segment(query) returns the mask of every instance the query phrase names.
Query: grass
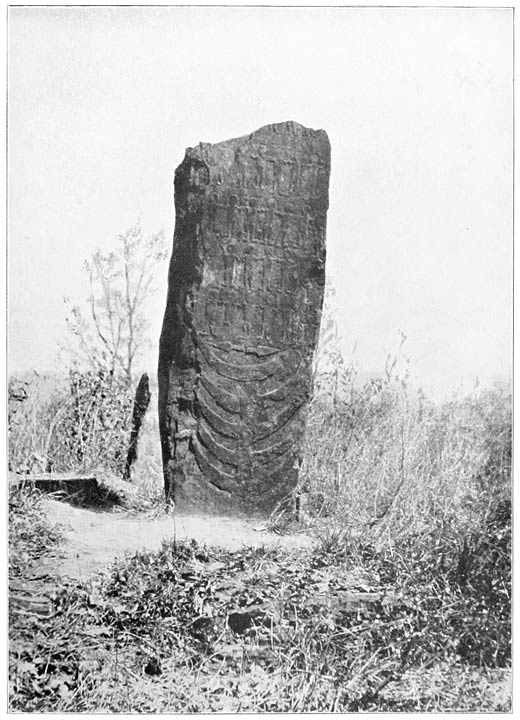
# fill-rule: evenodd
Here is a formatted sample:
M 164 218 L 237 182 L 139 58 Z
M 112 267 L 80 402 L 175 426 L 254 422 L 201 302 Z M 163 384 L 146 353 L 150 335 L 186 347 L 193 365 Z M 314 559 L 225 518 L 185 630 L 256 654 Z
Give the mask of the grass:
M 300 489 L 302 525 L 315 535 L 315 548 L 293 552 L 260 548 L 231 553 L 188 544 L 168 544 L 158 553 L 139 554 L 120 560 L 104 575 L 82 584 L 49 577 L 40 581 L 37 594 L 50 602 L 51 612 L 23 611 L 24 604 L 11 604 L 10 708 L 17 711 L 118 712 L 214 712 L 263 711 L 292 712 L 420 711 L 509 712 L 511 707 L 511 390 L 505 383 L 436 405 L 409 389 L 392 364 L 383 377 L 360 385 L 352 368 L 321 379 L 310 408 Z M 15 593 L 30 583 L 31 568 L 59 549 L 59 530 L 46 524 L 37 493 L 24 491 L 10 497 L 10 572 Z M 296 529 L 295 520 L 280 511 L 271 520 L 278 532 Z M 143 456 L 143 474 L 153 455 L 152 447 Z
M 499 492 L 509 493 L 511 462 L 511 390 L 503 384 L 470 397 L 433 404 L 420 393 L 413 395 L 400 379 L 372 382 L 357 389 L 354 377 L 345 372 L 344 387 L 332 397 L 325 390 L 314 397 L 310 408 L 301 485 L 306 502 L 305 509 L 310 519 L 333 517 L 352 530 L 358 532 L 376 526 L 393 541 L 402 533 L 420 533 L 434 525 L 456 524 L 462 532 L 471 527 L 484 510 L 483 504 L 493 498 L 495 485 Z
M 88 472 L 101 468 L 121 476 L 125 463 L 130 432 L 129 428 L 133 401 L 132 390 L 123 378 L 98 371 L 81 371 L 70 369 L 68 375 L 41 375 L 35 372 L 9 378 L 8 393 L 9 452 L 9 469 L 15 472 Z
M 140 435 L 138 456 L 132 471 L 132 483 L 121 481 L 130 435 L 129 410 L 132 400 L 127 389 L 118 381 L 111 384 L 94 374 L 71 371 L 69 376 L 43 375 L 33 372 L 18 378 L 11 377 L 9 383 L 9 470 L 20 474 L 47 472 L 90 474 L 96 476 L 101 491 L 94 497 L 81 493 L 74 497 L 68 496 L 68 501 L 78 505 L 114 506 L 121 505 L 128 510 L 140 511 L 164 504 L 164 495 L 157 413 L 157 389 L 152 383 L 153 401 L 146 415 Z
M 502 567 L 489 565 L 486 553 L 477 555 L 491 573 L 482 584 L 482 569 L 471 565 L 466 575 L 425 566 L 403 546 L 386 552 L 357 543 L 354 547 L 341 535 L 310 550 L 295 552 L 259 548 L 230 553 L 184 543 L 165 544 L 159 553 L 139 553 L 115 563 L 105 575 L 86 583 L 49 582 L 45 593 L 52 599 L 53 614 L 42 616 L 11 611 L 11 710 L 87 712 L 383 711 L 506 711 L 510 709 L 508 597 L 496 581 L 503 580 Z M 28 543 L 29 527 L 38 527 L 37 549 L 54 547 L 58 537 L 40 515 L 38 522 L 11 536 L 13 544 Z M 32 508 L 32 520 L 39 514 L 37 495 L 23 501 Z

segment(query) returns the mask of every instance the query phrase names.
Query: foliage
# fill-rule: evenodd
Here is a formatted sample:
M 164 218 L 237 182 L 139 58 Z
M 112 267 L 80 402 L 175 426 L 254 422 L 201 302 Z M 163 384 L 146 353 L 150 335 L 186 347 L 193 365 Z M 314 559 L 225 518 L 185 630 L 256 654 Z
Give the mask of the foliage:
M 457 527 L 461 538 L 483 519 L 490 503 L 497 494 L 510 496 L 511 446 L 511 390 L 507 385 L 499 384 L 489 390 L 437 404 L 430 402 L 420 391 L 414 394 L 407 388 L 407 376 L 400 377 L 395 374 L 395 364 L 389 362 L 384 376 L 360 384 L 352 367 L 341 372 L 338 381 L 325 378 L 310 405 L 300 489 L 308 520 L 314 523 L 321 518 L 334 518 L 353 533 L 377 532 L 391 541 L 410 533 L 418 535 L 433 528 L 442 533 L 449 527 Z
M 317 394 L 311 407 L 303 474 L 306 522 L 314 526 L 323 548 L 354 549 L 364 566 L 371 565 L 380 577 L 395 583 L 415 597 L 420 612 L 416 619 L 430 644 L 442 656 L 450 645 L 458 658 L 472 664 L 505 667 L 511 662 L 511 388 L 503 382 L 462 399 L 453 399 L 434 406 L 420 393 L 413 397 L 404 380 L 387 373 L 385 377 L 357 386 L 354 371 L 342 373 L 343 393 Z M 419 652 L 417 662 L 427 661 Z
M 314 549 L 297 552 L 247 548 L 231 553 L 173 541 L 157 553 L 140 553 L 118 560 L 107 574 L 82 584 L 62 581 L 41 590 L 52 601 L 53 613 L 44 617 L 10 608 L 11 710 L 83 712 L 286 712 L 425 711 L 502 712 L 510 710 L 511 610 L 511 389 L 505 383 L 436 405 L 408 388 L 406 373 L 398 375 L 399 364 L 389 359 L 383 376 L 361 382 L 354 368 L 333 365 L 321 379 L 310 409 L 300 492 L 305 520 L 316 540 Z M 31 396 L 30 385 L 12 383 L 10 423 L 19 455 L 43 447 L 46 463 L 74 462 L 78 467 L 117 450 L 121 428 L 116 419 L 124 412 L 114 376 L 93 372 L 70 375 L 70 386 L 49 395 L 45 412 Z M 11 580 L 23 580 L 33 558 L 41 558 L 57 544 L 59 535 L 46 525 L 35 493 L 10 498 Z M 42 437 L 25 428 L 46 421 Z
M 52 469 L 54 455 L 59 453 L 58 447 L 60 442 L 56 433 L 56 426 L 67 402 L 67 396 L 58 377 L 46 376 L 34 372 L 20 377 L 10 377 L 8 384 L 9 465 L 10 469 L 17 472 L 42 472 Z M 51 454 L 51 444 L 54 448 Z
M 9 381 L 9 456 L 11 469 L 18 472 L 47 471 L 68 472 L 101 469 L 122 475 L 130 432 L 132 406 L 134 397 L 134 373 L 143 351 L 149 343 L 147 313 L 147 302 L 155 291 L 157 270 L 166 257 L 166 247 L 163 232 L 146 237 L 139 221 L 118 239 L 117 248 L 107 253 L 97 250 L 85 266 L 89 275 L 91 291 L 86 314 L 77 306 L 72 307 L 68 321 L 73 341 L 70 347 L 73 359 L 67 378 L 41 376 L 35 373 L 28 377 L 12 377 Z
M 81 472 L 101 469 L 121 475 L 124 468 L 129 435 L 133 398 L 122 375 L 111 375 L 102 369 L 87 371 L 71 369 L 65 382 L 62 378 L 33 375 L 22 379 L 11 378 L 10 387 L 24 389 L 24 400 L 9 399 L 9 458 L 11 470 L 19 472 Z
M 500 501 L 489 512 L 488 525 L 468 541 L 465 551 L 453 546 L 451 557 L 443 555 L 448 546 L 433 537 L 408 537 L 391 546 L 358 541 L 347 533 L 330 533 L 317 548 L 290 552 L 282 549 L 249 548 L 233 553 L 172 541 L 156 553 L 141 553 L 116 561 L 109 572 L 86 583 L 59 582 L 45 587 L 54 611 L 44 617 L 10 608 L 11 710 L 86 712 L 168 712 L 305 711 L 326 712 L 381 711 L 508 711 L 509 703 L 510 626 L 507 610 L 510 590 L 509 546 L 510 515 Z M 35 554 L 55 546 L 58 535 L 44 523 L 37 493 L 11 497 L 11 557 L 21 558 L 20 549 L 32 547 Z M 31 563 L 18 561 L 10 565 L 13 579 L 22 579 Z
M 132 383 L 135 365 L 146 345 L 146 335 L 149 323 L 146 317 L 146 302 L 155 291 L 156 269 L 166 258 L 166 246 L 163 232 L 145 237 L 139 219 L 134 226 L 117 238 L 118 246 L 112 251 L 105 253 L 98 249 L 84 265 L 89 276 L 90 290 L 87 315 L 76 304 L 72 307 L 68 320 L 69 328 L 75 339 L 74 354 L 80 365 L 88 369 L 112 376 L 123 376 L 128 387 Z
M 69 467 L 79 470 L 101 467 L 120 476 L 124 469 L 130 431 L 130 421 L 132 409 L 132 397 L 123 376 L 109 374 L 102 370 L 81 372 L 73 369 L 69 374 L 69 403 L 61 421 L 60 439 L 65 446 Z
M 18 489 L 10 492 L 9 499 L 9 578 L 13 579 L 23 575 L 27 572 L 28 566 L 35 564 L 51 550 L 57 547 L 62 537 L 61 530 L 48 522 L 42 510 L 40 492 L 33 489 Z

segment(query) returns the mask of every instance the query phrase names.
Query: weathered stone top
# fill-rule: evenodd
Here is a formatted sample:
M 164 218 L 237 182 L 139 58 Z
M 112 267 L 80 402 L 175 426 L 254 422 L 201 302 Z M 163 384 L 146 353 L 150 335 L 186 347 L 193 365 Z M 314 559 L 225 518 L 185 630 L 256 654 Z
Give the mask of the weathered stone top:
M 202 163 L 197 177 L 199 184 L 226 185 L 230 182 L 238 188 L 271 192 L 282 197 L 300 192 L 302 200 L 320 199 L 320 208 L 313 207 L 313 211 L 328 212 L 328 183 L 330 171 L 330 143 L 326 132 L 320 129 L 316 130 L 305 127 L 293 120 L 264 126 L 250 134 L 215 144 L 201 142 L 196 147 L 187 148 L 184 160 L 176 171 L 176 178 L 186 172 L 186 165 Z M 299 167 L 295 167 L 301 157 L 303 161 Z M 252 153 L 247 152 L 251 147 Z
M 290 136 L 293 136 L 298 143 L 301 137 L 311 138 L 317 142 L 323 142 L 328 149 L 328 155 L 330 161 L 330 144 L 327 133 L 321 129 L 315 130 L 304 126 L 294 121 L 291 120 L 278 123 L 273 123 L 263 126 L 251 133 L 239 137 L 213 144 L 201 141 L 195 148 L 186 148 L 186 155 L 191 155 L 207 162 L 210 160 L 203 156 L 205 151 L 212 150 L 221 146 L 241 146 L 248 142 L 259 142 L 264 138 L 268 138 L 271 144 L 274 135 L 280 135 L 283 143 L 281 150 L 290 148 L 291 141 Z

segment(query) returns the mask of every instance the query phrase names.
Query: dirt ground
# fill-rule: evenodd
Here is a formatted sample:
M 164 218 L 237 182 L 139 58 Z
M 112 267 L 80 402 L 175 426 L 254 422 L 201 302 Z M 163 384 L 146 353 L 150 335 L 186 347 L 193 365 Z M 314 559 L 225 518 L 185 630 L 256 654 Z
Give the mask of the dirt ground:
M 46 498 L 44 505 L 49 520 L 62 526 L 64 534 L 59 565 L 60 574 L 84 580 L 106 567 L 116 558 L 142 550 L 154 551 L 160 549 L 163 540 L 195 539 L 198 543 L 234 550 L 247 546 L 282 546 L 290 548 L 308 547 L 312 542 L 312 538 L 302 532 L 296 535 L 280 535 L 268 531 L 259 523 L 223 518 L 165 515 L 155 518 L 148 514 L 132 515 L 124 512 L 98 511 L 73 507 L 63 502 Z

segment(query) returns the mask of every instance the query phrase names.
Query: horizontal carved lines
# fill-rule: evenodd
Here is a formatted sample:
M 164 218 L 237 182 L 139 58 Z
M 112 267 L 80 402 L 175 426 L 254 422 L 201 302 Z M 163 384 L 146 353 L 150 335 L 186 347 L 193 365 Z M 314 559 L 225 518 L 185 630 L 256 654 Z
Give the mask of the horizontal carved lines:
M 265 380 L 270 377 L 281 368 L 281 361 L 278 355 L 272 356 L 261 362 L 257 363 L 249 363 L 241 365 L 233 363 L 219 355 L 208 344 L 199 342 L 199 348 L 201 352 L 201 367 L 210 372 L 213 371 L 219 375 L 230 380 L 241 382 L 252 382 Z

